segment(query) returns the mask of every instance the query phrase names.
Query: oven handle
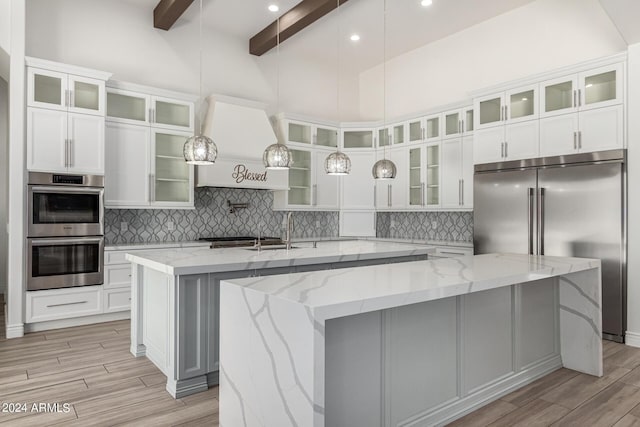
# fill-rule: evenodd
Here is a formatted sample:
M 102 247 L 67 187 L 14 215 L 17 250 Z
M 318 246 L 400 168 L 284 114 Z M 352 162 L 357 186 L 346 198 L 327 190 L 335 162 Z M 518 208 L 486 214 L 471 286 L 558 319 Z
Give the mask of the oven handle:
M 103 246 L 104 237 L 81 237 L 79 238 L 34 238 L 30 239 L 30 246 L 37 246 L 56 245 L 60 246 L 67 245 L 71 245 L 83 243 L 97 243 Z
M 33 194 L 33 192 L 46 193 L 75 193 L 96 194 L 100 194 L 104 193 L 104 188 L 100 187 L 85 187 L 79 188 L 75 187 L 53 186 L 30 186 L 30 190 Z

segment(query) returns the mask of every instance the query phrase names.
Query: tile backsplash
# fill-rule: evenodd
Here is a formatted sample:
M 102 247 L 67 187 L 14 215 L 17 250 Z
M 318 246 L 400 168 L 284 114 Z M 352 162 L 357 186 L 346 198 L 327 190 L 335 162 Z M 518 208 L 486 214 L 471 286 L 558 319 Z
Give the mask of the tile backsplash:
M 377 237 L 392 238 L 405 238 L 433 240 L 473 242 L 473 212 L 379 212 L 377 216 Z
M 218 188 L 195 188 L 195 209 L 187 210 L 153 209 L 142 210 L 120 209 L 105 209 L 105 244 L 142 243 L 151 243 L 196 240 L 201 237 L 238 236 L 243 235 L 257 235 L 260 230 L 263 236 L 283 237 L 284 231 L 283 221 L 287 212 L 273 211 L 273 192 L 265 190 Z M 294 237 L 331 237 L 338 236 L 339 219 L 338 212 L 294 212 Z M 230 214 L 227 199 L 234 203 L 248 203 L 248 208 Z M 122 231 L 120 223 L 127 223 L 127 231 Z M 173 230 L 169 230 L 169 223 L 173 223 Z

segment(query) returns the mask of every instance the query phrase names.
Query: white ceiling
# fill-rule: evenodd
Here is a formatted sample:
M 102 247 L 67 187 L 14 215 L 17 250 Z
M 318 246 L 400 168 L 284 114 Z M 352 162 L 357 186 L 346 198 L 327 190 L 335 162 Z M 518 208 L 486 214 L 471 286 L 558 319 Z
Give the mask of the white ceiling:
M 341 54 L 343 58 L 343 66 L 353 72 L 360 72 L 383 62 L 383 15 L 384 0 L 351 0 L 341 7 L 339 15 L 336 10 L 281 44 L 281 53 L 312 61 L 335 61 L 337 48 L 338 15 L 341 28 Z M 420 6 L 420 0 L 387 0 L 387 58 L 391 58 L 437 40 L 524 5 L 535 0 L 433 0 L 433 5 L 427 8 Z M 272 3 L 279 4 L 281 14 L 296 4 L 301 0 L 203 0 L 204 24 L 224 33 L 244 39 L 248 42 L 250 38 L 274 20 L 277 14 L 268 11 L 267 6 Z M 199 2 L 195 1 L 175 25 L 189 25 L 198 19 Z M 159 0 L 125 0 L 139 5 L 144 4 L 151 12 Z M 356 43 L 349 41 L 349 35 L 355 32 L 361 35 L 361 40 Z
M 640 17 L 640 1 L 636 0 L 600 0 L 601 4 L 615 25 L 622 36 L 628 44 L 632 44 L 640 42 L 640 27 L 638 20 Z

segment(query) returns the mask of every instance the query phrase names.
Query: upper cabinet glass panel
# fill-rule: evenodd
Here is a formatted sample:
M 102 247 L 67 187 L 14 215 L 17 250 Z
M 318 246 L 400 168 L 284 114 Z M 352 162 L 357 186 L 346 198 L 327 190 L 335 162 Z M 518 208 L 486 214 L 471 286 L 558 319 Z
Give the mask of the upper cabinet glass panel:
M 373 148 L 373 131 L 364 131 L 344 131 L 343 137 L 344 145 L 344 149 L 359 148 Z
M 412 206 L 418 206 L 423 205 L 424 189 L 422 179 L 422 161 L 421 163 L 422 152 L 422 148 L 415 148 L 410 150 L 409 155 L 409 204 Z
M 118 93 L 108 92 L 107 95 L 107 116 L 110 117 L 145 122 L 147 119 L 146 115 L 147 111 L 147 100 L 143 97 Z
M 501 112 L 502 108 L 502 98 L 499 97 L 479 102 L 479 121 L 480 125 L 500 122 L 502 120 L 502 116 Z
M 544 88 L 545 92 L 544 112 L 551 112 L 574 107 L 574 81 L 571 80 L 548 85 Z
M 185 135 L 177 135 L 165 133 L 155 133 L 155 200 L 159 202 L 167 202 L 184 203 L 189 202 L 191 181 L 190 180 L 191 168 L 184 161 L 182 150 L 185 139 Z
M 333 147 L 337 147 L 338 145 L 337 130 L 335 129 L 318 127 L 316 131 L 316 144 L 320 146 Z
M 390 144 L 390 140 L 389 135 L 390 135 L 389 130 L 388 128 L 378 129 L 378 146 L 381 147 L 387 146 Z
M 72 90 L 73 98 L 72 106 L 75 108 L 98 111 L 100 110 L 100 99 L 102 90 L 99 84 L 95 84 L 77 80 L 73 82 Z
M 427 139 L 439 138 L 440 136 L 440 117 L 435 117 L 427 119 L 426 124 L 426 135 Z
M 460 133 L 460 113 L 455 113 L 445 114 L 445 136 L 454 135 Z
M 36 73 L 33 78 L 34 79 L 33 83 L 34 87 L 33 91 L 34 102 L 49 104 L 60 106 L 64 105 L 63 97 L 64 85 L 63 77 L 40 74 Z
M 617 95 L 617 70 L 612 70 L 612 71 L 585 77 L 585 96 L 584 101 L 586 105 L 598 103 L 616 99 Z
M 404 143 L 404 125 L 397 125 L 393 127 L 393 141 L 392 139 L 393 144 L 400 144 Z
M 415 121 L 409 122 L 409 141 L 411 142 L 415 142 L 422 141 L 423 139 L 423 133 L 422 120 L 419 120 Z
M 472 132 L 474 129 L 474 112 L 473 108 L 471 108 L 465 111 L 465 117 L 464 121 L 465 125 L 464 131 L 467 132 Z
M 535 115 L 535 104 L 534 99 L 535 95 L 535 91 L 533 89 L 527 91 L 511 94 L 509 101 L 510 120 L 511 119 L 521 118 Z
M 311 144 L 311 126 L 302 124 L 294 123 L 288 123 L 288 141 L 291 142 L 307 144 Z
M 300 150 L 291 150 L 292 158 L 293 163 L 289 170 L 289 181 L 288 204 L 293 205 L 311 205 L 311 152 Z
M 154 122 L 158 124 L 166 125 L 185 128 L 191 128 L 191 123 L 192 113 L 190 104 L 184 103 L 178 103 L 159 100 L 155 100 L 155 113 Z

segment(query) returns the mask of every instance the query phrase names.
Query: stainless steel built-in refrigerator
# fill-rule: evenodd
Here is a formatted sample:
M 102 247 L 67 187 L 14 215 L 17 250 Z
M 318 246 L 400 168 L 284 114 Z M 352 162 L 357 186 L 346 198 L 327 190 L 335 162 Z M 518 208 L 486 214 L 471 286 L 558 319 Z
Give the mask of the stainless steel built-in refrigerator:
M 626 326 L 626 149 L 610 151 L 497 163 L 476 165 L 474 179 L 474 246 L 476 254 L 502 252 L 594 258 L 602 259 L 603 319 L 603 337 L 623 343 Z

